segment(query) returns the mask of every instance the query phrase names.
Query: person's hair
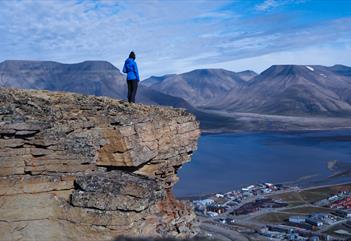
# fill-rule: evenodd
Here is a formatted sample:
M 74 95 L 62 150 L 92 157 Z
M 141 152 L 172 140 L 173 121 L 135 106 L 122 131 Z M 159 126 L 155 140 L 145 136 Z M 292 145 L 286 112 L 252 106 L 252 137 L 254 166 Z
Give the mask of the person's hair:
M 129 58 L 131 58 L 135 60 L 136 57 L 134 52 L 132 50 L 129 55 Z

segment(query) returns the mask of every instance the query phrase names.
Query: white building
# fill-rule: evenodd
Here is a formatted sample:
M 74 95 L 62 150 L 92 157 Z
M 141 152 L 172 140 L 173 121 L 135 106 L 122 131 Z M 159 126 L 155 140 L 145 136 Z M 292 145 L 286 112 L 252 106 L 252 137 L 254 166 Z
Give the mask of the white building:
M 204 206 L 210 205 L 214 203 L 214 200 L 212 199 L 205 199 L 201 200 L 197 200 L 193 202 L 195 205 L 199 205 Z
M 218 216 L 218 213 L 209 211 L 208 210 L 207 215 L 211 217 L 215 217 Z
M 294 223 L 304 223 L 306 221 L 307 217 L 305 216 L 290 216 L 289 218 L 289 222 Z
M 242 188 L 242 191 L 247 192 L 245 191 L 249 191 L 253 189 L 254 189 L 255 186 L 253 185 L 252 185 Z

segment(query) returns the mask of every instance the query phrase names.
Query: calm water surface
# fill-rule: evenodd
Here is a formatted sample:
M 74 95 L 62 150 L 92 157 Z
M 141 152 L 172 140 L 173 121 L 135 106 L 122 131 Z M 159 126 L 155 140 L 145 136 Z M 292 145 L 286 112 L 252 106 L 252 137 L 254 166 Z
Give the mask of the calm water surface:
M 351 180 L 349 177 L 343 177 L 330 179 L 331 172 L 327 167 L 328 161 L 335 160 L 351 163 L 351 130 L 339 130 L 337 131 L 325 131 L 282 133 L 253 133 L 202 135 L 200 138 L 198 150 L 194 154 L 192 160 L 189 164 L 185 164 L 179 172 L 180 180 L 174 189 L 176 196 L 185 196 L 232 190 L 246 185 L 263 182 L 270 182 L 277 183 L 304 180 L 301 184 L 307 185 L 311 185 L 342 182 Z

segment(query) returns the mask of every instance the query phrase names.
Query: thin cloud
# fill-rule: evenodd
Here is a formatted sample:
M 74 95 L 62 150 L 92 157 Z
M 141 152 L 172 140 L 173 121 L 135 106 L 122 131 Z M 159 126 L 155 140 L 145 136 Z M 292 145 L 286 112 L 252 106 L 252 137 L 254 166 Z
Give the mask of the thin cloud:
M 2 34 L 0 41 L 0 61 L 8 59 L 26 59 L 49 60 L 69 63 L 87 60 L 108 60 L 120 68 L 130 50 L 135 50 L 142 78 L 157 74 L 178 73 L 211 65 L 218 65 L 242 59 L 247 59 L 287 51 L 291 53 L 309 47 L 328 46 L 329 52 L 338 51 L 351 41 L 351 16 L 341 16 L 309 22 L 301 11 L 283 11 L 275 12 L 275 8 L 281 8 L 275 3 L 265 1 L 266 5 L 259 7 L 270 11 L 260 13 L 257 9 L 257 2 L 246 1 L 242 2 L 221 0 L 217 1 L 206 0 L 190 1 L 61 1 L 52 1 L 0 1 L 0 30 Z M 295 4 L 287 0 L 277 3 L 280 4 Z M 231 69 L 236 69 L 234 64 Z M 331 55 L 333 59 L 337 55 Z M 343 64 L 351 64 L 350 61 Z
M 256 5 L 255 8 L 258 11 L 267 11 L 276 8 L 280 6 L 291 4 L 299 4 L 305 2 L 305 0 L 264 0 L 264 1 Z
M 255 6 L 256 10 L 263 11 L 265 11 L 271 8 L 273 8 L 278 6 L 282 4 L 283 3 L 276 0 L 266 0 L 261 3 Z

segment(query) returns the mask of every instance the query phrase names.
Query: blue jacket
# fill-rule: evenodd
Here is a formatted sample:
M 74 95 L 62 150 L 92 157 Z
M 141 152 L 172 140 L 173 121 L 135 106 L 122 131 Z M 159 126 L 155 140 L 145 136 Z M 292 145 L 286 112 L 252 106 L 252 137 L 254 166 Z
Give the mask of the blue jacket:
M 140 81 L 137 65 L 134 59 L 130 58 L 127 58 L 124 64 L 123 71 L 125 73 L 127 73 L 127 80 L 133 80 Z

